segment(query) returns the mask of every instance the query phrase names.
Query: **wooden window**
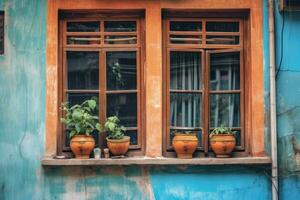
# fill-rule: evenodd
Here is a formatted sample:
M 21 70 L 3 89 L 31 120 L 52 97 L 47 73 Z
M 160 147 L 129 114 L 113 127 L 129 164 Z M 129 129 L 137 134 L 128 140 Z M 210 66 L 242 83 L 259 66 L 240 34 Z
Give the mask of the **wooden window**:
M 4 11 L 0 11 L 0 54 L 4 54 Z
M 164 142 L 163 147 L 165 156 L 175 156 L 171 143 L 174 131 L 185 130 L 196 132 L 199 140 L 196 156 L 202 156 L 210 154 L 209 139 L 209 133 L 214 128 L 223 125 L 231 128 L 237 132 L 237 142 L 236 155 L 245 155 L 245 125 L 244 112 L 245 105 L 244 98 L 245 92 L 244 63 L 244 44 L 245 42 L 244 23 L 243 19 L 227 18 L 222 19 L 212 18 L 172 18 L 164 19 L 164 56 L 165 60 L 164 75 L 165 80 L 164 83 Z
M 64 15 L 60 21 L 60 31 L 61 71 L 60 96 L 61 102 L 67 101 L 72 105 L 82 102 L 87 99 L 94 98 L 98 101 L 98 108 L 96 112 L 99 115 L 100 123 L 104 124 L 106 118 L 113 115 L 117 115 L 122 123 L 127 129 L 125 134 L 131 136 L 129 155 L 141 155 L 144 151 L 144 136 L 142 115 L 144 107 L 143 93 L 142 89 L 143 77 L 142 56 L 143 58 L 143 18 L 139 15 L 132 17 L 122 17 L 117 15 L 112 17 L 101 16 L 95 17 L 71 17 Z M 61 126 L 59 141 L 59 152 L 68 154 L 70 151 L 69 145 L 68 130 Z M 96 146 L 103 148 L 106 146 L 105 134 L 93 133 L 96 142 Z

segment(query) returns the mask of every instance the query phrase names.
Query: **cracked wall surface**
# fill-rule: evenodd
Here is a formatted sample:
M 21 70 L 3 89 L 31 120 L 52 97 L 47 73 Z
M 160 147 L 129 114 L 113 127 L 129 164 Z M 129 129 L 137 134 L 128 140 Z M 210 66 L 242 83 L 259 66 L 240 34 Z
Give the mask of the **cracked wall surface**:
M 277 80 L 277 118 L 278 149 L 279 171 L 279 190 L 281 199 L 298 199 L 300 195 L 300 116 L 300 63 L 299 56 L 300 38 L 299 40 L 300 32 L 300 12 L 289 12 L 279 13 L 277 5 L 276 8 L 275 16 L 276 52 Z

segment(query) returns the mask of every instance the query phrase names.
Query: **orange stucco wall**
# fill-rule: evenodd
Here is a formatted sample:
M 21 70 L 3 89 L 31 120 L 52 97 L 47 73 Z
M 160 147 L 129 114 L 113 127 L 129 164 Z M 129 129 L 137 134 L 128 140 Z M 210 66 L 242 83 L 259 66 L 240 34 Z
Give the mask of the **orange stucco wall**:
M 162 156 L 162 66 L 162 38 L 161 17 L 162 9 L 250 9 L 250 43 L 251 49 L 249 53 L 250 59 L 249 65 L 250 69 L 248 77 L 249 81 L 249 96 L 246 100 L 250 102 L 247 124 L 249 136 L 251 152 L 253 156 L 260 156 L 264 155 L 264 111 L 263 62 L 263 46 L 262 23 L 262 0 L 164 0 L 68 0 L 48 0 L 47 27 L 47 94 L 46 99 L 47 103 L 46 114 L 46 155 L 50 156 L 56 153 L 57 138 L 56 137 L 59 120 L 57 111 L 58 103 L 58 80 L 57 78 L 58 70 L 58 9 L 145 9 L 146 37 L 146 59 L 145 68 L 146 102 L 146 156 L 157 157 Z

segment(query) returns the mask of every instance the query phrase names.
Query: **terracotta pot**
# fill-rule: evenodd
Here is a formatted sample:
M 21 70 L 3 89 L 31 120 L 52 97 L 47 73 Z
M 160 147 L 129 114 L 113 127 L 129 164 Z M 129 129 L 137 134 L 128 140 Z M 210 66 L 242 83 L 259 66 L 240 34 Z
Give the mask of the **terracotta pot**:
M 73 136 L 70 142 L 70 146 L 72 151 L 75 155 L 76 158 L 81 159 L 89 159 L 89 157 L 95 146 L 95 141 L 93 137 L 89 135 L 77 135 Z
M 226 134 L 214 134 L 216 135 L 211 135 L 210 140 L 210 144 L 212 148 L 212 149 L 216 155 L 216 157 L 222 158 L 231 157 L 231 153 L 235 147 L 236 143 L 236 139 L 235 139 L 234 135 Z
M 130 137 L 125 135 L 123 139 L 112 139 L 106 138 L 107 142 L 107 145 L 112 155 L 116 156 L 125 155 L 128 150 L 130 142 Z
M 188 134 L 176 133 L 174 138 L 173 139 L 172 144 L 174 149 L 176 153 L 178 158 L 188 159 L 193 157 L 193 153 L 194 153 L 197 147 L 198 143 L 198 139 L 196 136 L 196 134 Z

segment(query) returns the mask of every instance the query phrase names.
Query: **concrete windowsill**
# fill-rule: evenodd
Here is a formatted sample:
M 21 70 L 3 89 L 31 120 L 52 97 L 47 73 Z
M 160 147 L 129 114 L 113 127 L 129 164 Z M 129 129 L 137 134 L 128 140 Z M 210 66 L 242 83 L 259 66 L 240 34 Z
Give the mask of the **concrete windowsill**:
M 43 166 L 94 166 L 117 165 L 262 165 L 271 163 L 271 157 L 249 157 L 227 158 L 198 158 L 188 159 L 168 158 L 162 157 L 158 158 L 142 157 L 129 157 L 131 158 L 113 159 L 103 159 L 105 158 L 99 159 L 63 159 L 45 158 L 41 161 Z

